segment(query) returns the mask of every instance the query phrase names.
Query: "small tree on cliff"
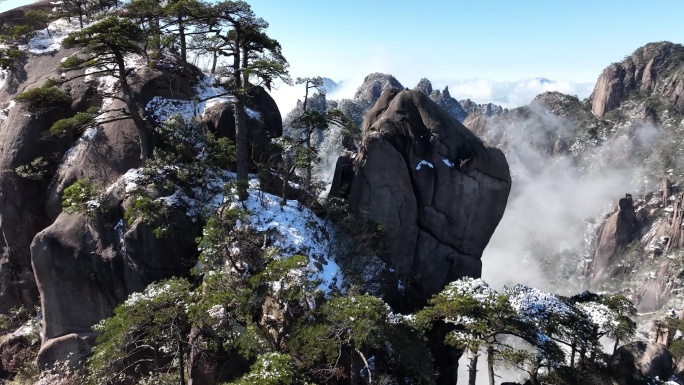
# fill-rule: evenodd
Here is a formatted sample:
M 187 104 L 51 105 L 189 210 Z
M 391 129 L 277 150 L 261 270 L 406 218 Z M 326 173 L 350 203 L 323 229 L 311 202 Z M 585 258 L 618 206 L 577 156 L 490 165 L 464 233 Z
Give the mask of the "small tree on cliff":
M 95 329 L 103 334 L 98 337 L 88 367 L 93 383 L 126 383 L 139 380 L 141 376 L 156 378 L 177 376 L 179 385 L 185 384 L 185 366 L 187 351 L 187 337 L 189 329 L 188 309 L 194 301 L 190 283 L 183 278 L 173 278 L 152 284 L 141 293 L 134 293 L 123 303 L 114 310 L 114 315 L 97 325 Z
M 51 36 L 49 28 L 49 23 L 54 19 L 53 16 L 41 10 L 27 10 L 24 15 L 28 19 L 33 20 L 43 25 L 49 37 Z
M 91 68 L 90 75 L 109 75 L 118 79 L 121 90 L 121 97 L 114 95 L 107 96 L 121 100 L 126 104 L 125 114 L 132 119 L 138 131 L 141 159 L 143 163 L 149 156 L 150 149 L 149 138 L 151 127 L 143 118 L 141 112 L 142 106 L 136 101 L 128 80 L 129 72 L 126 67 L 125 57 L 129 54 L 145 54 L 141 44 L 145 41 L 145 35 L 139 27 L 128 19 L 110 16 L 77 32 L 71 33 L 63 42 L 63 46 L 83 48 L 81 52 L 86 57 L 71 56 L 60 65 L 63 69 L 69 71 Z M 84 76 L 80 75 L 73 78 Z
M 214 34 L 217 39 L 223 43 L 215 47 L 218 56 L 232 58 L 226 66 L 232 81 L 231 87 L 236 100 L 235 105 L 238 194 L 242 200 L 248 195 L 246 191 L 249 161 L 249 149 L 246 127 L 246 105 L 249 92 L 254 85 L 250 81 L 255 78 L 267 83 L 277 78 L 287 83 L 291 82 L 287 69 L 288 64 L 282 55 L 280 44 L 275 40 L 268 37 L 264 31 L 268 26 L 267 22 L 255 15 L 248 4 L 243 1 L 222 1 L 214 6 L 210 11 L 213 18 L 206 19 L 205 24 L 197 27 L 203 29 L 206 34 Z
M 488 378 L 490 385 L 494 385 L 494 369 L 495 359 L 514 357 L 525 364 L 530 366 L 529 371 L 532 383 L 536 384 L 536 374 L 543 363 L 562 363 L 564 354 L 557 344 L 551 340 L 535 322 L 536 318 L 520 312 L 518 307 L 511 305 L 509 296 L 497 292 L 480 279 L 465 278 L 451 283 L 429 301 L 429 305 L 416 314 L 417 324 L 424 329 L 430 328 L 435 321 L 453 324 L 456 328 L 446 336 L 445 343 L 469 351 L 469 385 L 474 385 L 476 381 L 478 359 L 481 351 L 487 351 Z M 524 345 L 518 349 L 507 342 L 514 336 Z M 536 350 L 536 354 L 527 352 L 529 349 Z
M 304 99 L 301 105 L 301 110 L 291 123 L 292 128 L 301 132 L 301 138 L 296 141 L 294 162 L 292 171 L 296 168 L 304 169 L 305 173 L 305 185 L 310 188 L 312 185 L 313 176 L 312 176 L 314 164 L 319 161 L 317 148 L 313 146 L 311 139 L 315 131 L 327 129 L 332 125 L 337 125 L 341 126 L 346 130 L 353 124 L 340 110 L 334 109 L 323 111 L 313 108 L 309 104 L 310 92 L 316 92 L 323 97 L 324 102 L 325 89 L 323 87 L 323 81 L 321 77 L 308 77 L 306 78 L 297 78 L 296 84 L 304 84 L 305 92 Z M 287 172 L 284 179 L 288 179 L 291 172 Z

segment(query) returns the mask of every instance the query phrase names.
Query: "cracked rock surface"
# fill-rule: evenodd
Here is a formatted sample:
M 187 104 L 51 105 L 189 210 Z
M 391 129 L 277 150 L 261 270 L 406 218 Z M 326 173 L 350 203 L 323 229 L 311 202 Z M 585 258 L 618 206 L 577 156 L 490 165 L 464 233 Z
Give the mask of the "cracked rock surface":
M 504 155 L 500 150 L 489 147 L 451 115 L 419 91 L 390 89 L 384 91 L 375 105 L 365 116 L 362 143 L 355 159 L 355 171 L 348 197 L 351 207 L 366 218 L 382 225 L 385 230 L 390 262 L 397 273 L 420 297 L 426 298 L 442 289 L 445 284 L 465 276 L 480 277 L 482 253 L 504 213 L 511 185 L 509 168 Z

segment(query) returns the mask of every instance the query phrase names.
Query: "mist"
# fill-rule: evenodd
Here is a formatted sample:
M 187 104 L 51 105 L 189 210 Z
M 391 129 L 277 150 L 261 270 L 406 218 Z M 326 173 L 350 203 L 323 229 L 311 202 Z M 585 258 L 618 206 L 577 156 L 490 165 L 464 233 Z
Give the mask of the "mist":
M 575 154 L 549 155 L 549 146 L 555 138 L 569 139 L 576 136 L 579 128 L 565 119 L 541 110 L 537 107 L 533 118 L 519 121 L 506 127 L 505 138 L 502 142 L 512 175 L 512 188 L 504 215 L 482 257 L 483 265 L 482 278 L 497 289 L 519 283 L 560 294 L 573 294 L 586 289 L 582 274 L 592 259 L 592 244 L 597 231 L 607 214 L 614 210 L 619 199 L 630 193 L 636 197 L 649 189 L 655 189 L 659 175 L 649 177 L 644 167 L 645 162 L 634 155 L 647 150 L 661 139 L 661 129 L 647 124 L 638 124 L 621 127 L 601 145 L 580 150 Z M 551 141 L 539 147 L 537 139 L 550 137 Z
M 655 188 L 656 178 L 644 178 L 646 162 L 632 160 L 635 154 L 647 150 L 662 137 L 660 129 L 648 124 L 626 124 L 609 131 L 600 144 L 584 142 L 573 143 L 581 134 L 581 128 L 574 122 L 558 116 L 533 103 L 526 106 L 532 113 L 528 120 L 518 116 L 508 121 L 492 125 L 487 133 L 480 133 L 485 141 L 504 150 L 510 167 L 513 183 L 505 213 L 482 256 L 483 266 L 482 278 L 497 289 L 519 283 L 562 294 L 572 294 L 584 289 L 583 273 L 592 257 L 591 248 L 594 237 L 606 215 L 614 210 L 618 200 L 627 193 L 637 195 L 644 191 Z M 564 83 L 538 78 L 517 82 L 498 82 L 479 79 L 458 81 L 449 85 L 452 96 L 458 99 L 470 98 L 478 102 L 506 93 L 509 101 L 528 102 L 540 92 L 556 89 L 564 92 L 588 95 L 591 88 L 584 84 Z M 315 140 L 319 147 L 320 162 L 316 165 L 315 176 L 324 183 L 322 197 L 326 193 L 333 176 L 336 161 L 341 152 L 341 129 L 332 126 Z M 365 72 L 351 80 L 344 80 L 339 88 L 326 95 L 327 100 L 351 99 L 366 75 Z M 293 108 L 298 98 L 303 100 L 303 88 L 282 85 L 272 92 L 280 106 L 285 99 Z M 556 139 L 567 141 L 567 147 L 576 146 L 561 154 L 551 154 Z M 280 109 L 283 115 L 291 110 Z M 438 89 L 439 83 L 434 82 L 433 87 Z
M 535 96 L 548 91 L 556 91 L 571 95 L 575 95 L 582 99 L 589 96 L 593 88 L 593 83 L 586 82 L 556 81 L 543 78 L 523 79 L 511 81 L 503 81 L 488 79 L 468 79 L 446 78 L 442 77 L 433 79 L 428 78 L 432 81 L 434 89 L 443 89 L 448 85 L 451 96 L 458 100 L 470 99 L 479 104 L 491 103 L 500 105 L 505 108 L 513 108 L 528 104 Z M 335 78 L 325 74 L 319 75 L 332 78 L 335 82 L 341 83 L 339 88 L 327 94 L 327 100 L 352 99 L 355 93 L 367 75 L 374 72 L 383 72 L 381 68 L 370 68 L 342 78 Z M 296 101 L 304 99 L 304 91 L 301 85 L 290 86 L 280 83 L 274 83 L 274 87 L 271 93 L 279 108 L 283 117 L 296 106 Z M 409 78 L 401 77 L 396 78 L 406 87 L 413 88 L 425 74 L 419 77 L 413 76 Z

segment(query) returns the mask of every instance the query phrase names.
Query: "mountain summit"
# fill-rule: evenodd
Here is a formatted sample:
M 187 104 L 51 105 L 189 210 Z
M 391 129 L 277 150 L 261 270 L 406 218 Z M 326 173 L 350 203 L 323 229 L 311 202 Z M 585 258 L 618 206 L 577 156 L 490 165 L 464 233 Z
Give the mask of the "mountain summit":
M 602 117 L 607 113 L 616 108 L 625 100 L 637 94 L 645 98 L 653 96 L 660 98 L 680 112 L 684 113 L 684 45 L 667 42 L 659 42 L 645 45 L 635 51 L 621 62 L 612 64 L 603 71 L 598 80 L 591 96 L 593 113 L 598 117 Z

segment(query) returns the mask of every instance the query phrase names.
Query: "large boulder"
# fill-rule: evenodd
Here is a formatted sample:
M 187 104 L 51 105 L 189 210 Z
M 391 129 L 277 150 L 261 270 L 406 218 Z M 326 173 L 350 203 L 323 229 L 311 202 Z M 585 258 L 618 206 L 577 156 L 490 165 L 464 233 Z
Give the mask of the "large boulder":
M 611 367 L 613 376 L 619 385 L 639 385 L 657 377 L 661 379 L 668 379 L 674 372 L 672 355 L 664 346 L 656 343 L 641 341 L 637 341 L 621 347 L 617 349 Z
M 158 238 L 150 225 L 137 221 L 129 227 L 122 221 L 113 226 L 111 218 L 101 216 L 89 217 L 83 215 L 62 213 L 51 225 L 36 235 L 31 246 L 34 271 L 41 296 L 43 323 L 43 341 L 39 359 L 42 368 L 49 367 L 57 361 L 63 360 L 71 353 L 81 358 L 88 353 L 92 342 L 92 326 L 112 314 L 114 308 L 134 292 L 139 292 L 152 282 L 174 276 L 187 275 L 196 254 L 195 238 L 201 234 L 199 226 L 186 217 L 180 210 L 173 209 L 167 220 L 172 227 L 172 236 Z M 79 361 L 70 358 L 72 365 Z M 113 196 L 120 189 L 114 188 Z
M 595 249 L 592 268 L 592 284 L 598 284 L 612 278 L 620 272 L 620 266 L 613 262 L 620 257 L 628 244 L 634 239 L 637 221 L 632 198 L 629 194 L 624 198 L 620 199 L 616 209 L 603 224 L 598 232 Z
M 34 235 L 50 223 L 44 211 L 45 189 L 61 156 L 71 144 L 68 138 L 47 137 L 45 134 L 55 121 L 68 116 L 71 112 L 68 104 L 52 108 L 41 108 L 25 102 L 13 102 L 5 109 L 6 114 L 0 122 L 0 206 L 0 247 L 2 251 L 0 255 L 0 313 L 4 313 L 10 308 L 23 305 L 30 307 L 37 304 L 38 297 L 31 269 L 29 246 Z M 42 178 L 33 178 L 15 173 L 16 167 L 29 165 L 39 157 L 49 163 Z
M 271 152 L 269 148 L 272 140 L 283 135 L 283 122 L 277 105 L 273 98 L 261 87 L 252 87 L 250 91 L 246 106 L 250 111 L 246 119 L 249 153 L 252 169 L 256 171 L 256 165 L 273 161 Z M 227 137 L 235 141 L 235 113 L 234 104 L 228 101 L 216 102 L 207 109 L 202 118 L 213 132 L 219 137 Z
M 501 151 L 488 147 L 457 120 L 420 91 L 390 89 L 385 91 L 375 105 L 365 116 L 362 143 L 355 160 L 355 172 L 348 197 L 351 206 L 365 218 L 381 225 L 385 231 L 389 257 L 392 267 L 409 285 L 409 289 L 422 300 L 439 291 L 448 283 L 464 276 L 479 277 L 481 273 L 481 255 L 503 214 L 511 185 L 511 180 L 507 162 Z

